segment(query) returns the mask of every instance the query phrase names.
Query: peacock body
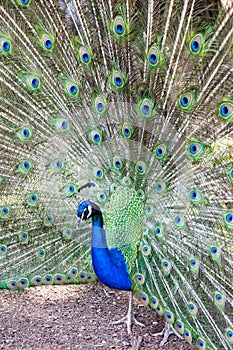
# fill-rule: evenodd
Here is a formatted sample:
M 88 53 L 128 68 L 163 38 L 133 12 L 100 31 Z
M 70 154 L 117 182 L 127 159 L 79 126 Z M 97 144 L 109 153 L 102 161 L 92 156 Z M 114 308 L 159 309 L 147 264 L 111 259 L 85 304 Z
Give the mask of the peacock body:
M 197 350 L 231 349 L 233 345 L 233 195 L 233 7 L 226 10 L 217 3 L 194 0 L 135 0 L 131 1 L 73 0 L 0 0 L 0 138 L 0 287 L 14 290 L 46 284 L 90 283 L 98 279 L 110 287 L 132 291 L 141 303 L 149 306 L 166 319 L 187 342 L 195 342 Z M 82 221 L 77 228 L 77 215 Z

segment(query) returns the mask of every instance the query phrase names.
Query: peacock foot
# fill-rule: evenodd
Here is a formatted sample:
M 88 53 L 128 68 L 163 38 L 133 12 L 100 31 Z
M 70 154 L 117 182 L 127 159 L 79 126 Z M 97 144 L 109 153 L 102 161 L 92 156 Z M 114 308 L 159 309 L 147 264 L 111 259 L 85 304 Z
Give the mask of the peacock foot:
M 160 332 L 153 334 L 153 336 L 163 336 L 163 338 L 159 345 L 159 347 L 161 347 L 167 342 L 170 335 L 175 334 L 178 338 L 183 339 L 181 335 L 176 331 L 172 325 L 173 324 L 167 323 L 166 324 L 163 330 Z
M 129 335 L 131 334 L 131 330 L 132 324 L 133 324 L 137 325 L 142 327 L 146 326 L 138 321 L 137 320 L 132 313 L 132 293 L 130 293 L 129 304 L 128 312 L 127 312 L 126 316 L 116 321 L 112 321 L 112 324 L 115 324 L 126 323 L 127 327 L 127 331 Z

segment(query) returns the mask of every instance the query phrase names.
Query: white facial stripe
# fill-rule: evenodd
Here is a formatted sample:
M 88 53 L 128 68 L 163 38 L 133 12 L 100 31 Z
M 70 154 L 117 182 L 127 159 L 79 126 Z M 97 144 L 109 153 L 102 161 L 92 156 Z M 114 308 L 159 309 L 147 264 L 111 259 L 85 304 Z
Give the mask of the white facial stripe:
M 92 211 L 92 208 L 90 204 L 88 207 L 88 211 L 89 211 L 87 216 L 87 220 L 91 215 Z
M 84 216 L 84 215 L 86 208 L 85 208 L 81 216 L 81 220 L 83 220 Z

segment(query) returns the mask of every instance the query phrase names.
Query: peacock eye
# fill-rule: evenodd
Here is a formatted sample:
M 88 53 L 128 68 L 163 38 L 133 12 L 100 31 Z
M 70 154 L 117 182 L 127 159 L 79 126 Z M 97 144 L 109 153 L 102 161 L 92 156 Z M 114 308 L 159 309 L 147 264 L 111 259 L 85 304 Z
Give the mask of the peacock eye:
M 0 209 L 0 218 L 5 218 L 9 216 L 10 212 L 10 208 L 5 206 L 1 208 Z
M 123 80 L 121 76 L 118 76 L 114 77 L 114 82 L 117 86 L 121 86 L 123 82 Z
M 130 186 L 132 182 L 133 181 L 129 178 L 131 177 L 127 177 L 127 176 L 122 179 L 122 184 L 125 186 Z
M 81 63 L 84 63 L 82 64 L 86 65 L 90 64 L 91 60 L 91 56 L 90 52 L 87 48 L 82 46 L 81 48 L 80 46 L 79 52 L 79 56 Z
M 150 67 L 153 68 L 158 66 L 160 59 L 160 53 L 157 47 L 156 46 L 152 46 L 149 50 L 147 54 L 147 60 Z
M 38 194 L 34 193 L 33 193 L 29 195 L 27 199 L 27 204 L 30 206 L 37 206 L 39 199 L 39 198 Z
M 104 203 L 107 201 L 107 197 L 105 193 L 104 192 L 101 192 L 97 193 L 97 199 L 101 204 L 101 202 Z
M 24 160 L 20 162 L 18 166 L 18 171 L 22 173 L 22 174 L 26 174 L 30 172 L 31 171 L 33 166 L 31 162 L 26 160 Z
M 205 349 L 205 341 L 201 339 L 198 339 L 197 342 L 198 349 Z
M 11 43 L 9 39 L 5 38 L 0 38 L 0 46 L 3 52 L 6 53 L 10 53 L 11 51 Z
M 54 40 L 51 36 L 47 34 L 43 34 L 42 37 L 42 42 L 44 49 L 49 50 L 47 51 L 51 51 L 53 48 L 53 44 Z
M 114 88 L 115 87 L 116 89 L 120 89 L 124 87 L 126 80 L 123 74 L 119 71 L 115 70 L 111 75 L 112 79 L 111 77 L 111 82 Z
M 122 17 L 121 16 L 117 16 L 114 20 L 113 23 L 113 27 L 114 35 L 115 33 L 117 37 L 123 37 L 126 33 L 126 26 L 124 21 Z
M 117 192 L 116 191 L 118 187 L 117 184 L 113 183 L 112 183 L 110 187 L 110 189 L 111 193 Z
M 228 213 L 224 213 L 223 216 L 224 222 L 226 227 L 231 228 L 233 227 L 233 212 L 226 212 Z
M 157 297 L 152 296 L 150 300 L 150 305 L 152 309 L 156 309 L 156 308 L 158 305 L 158 301 Z
M 170 262 L 168 260 L 162 259 L 161 264 L 162 269 L 165 275 L 165 276 L 169 276 L 171 270 L 171 266 L 172 267 Z
M 145 279 L 143 275 L 141 274 L 135 274 L 134 277 L 135 283 L 141 285 L 145 282 Z
M 96 179 L 98 180 L 102 180 L 104 176 L 104 172 L 103 169 L 99 168 L 94 168 L 93 172 Z
M 72 98 L 77 98 L 79 94 L 79 88 L 78 84 L 74 81 L 66 81 L 65 86 L 65 91 L 66 95 Z
M 195 56 L 197 56 L 203 51 L 204 43 L 204 39 L 202 35 L 200 34 L 196 34 L 190 41 L 189 47 L 190 49 L 190 53 Z
M 154 233 L 157 239 L 162 240 L 164 239 L 164 230 L 162 225 L 158 223 L 154 226 Z
M 16 133 L 16 138 L 17 136 L 20 140 L 25 141 L 29 141 L 31 139 L 32 135 L 32 133 L 30 129 L 26 127 L 21 127 Z
M 33 90 L 39 90 L 40 88 L 40 79 L 38 77 L 34 76 L 29 76 L 28 78 L 28 82 L 30 86 Z
M 6 245 L 1 245 L 0 248 L 0 256 L 3 255 L 5 255 L 7 251 L 7 249 Z
M 53 120 L 53 122 L 55 126 L 57 131 L 61 133 L 62 133 L 70 131 L 70 126 L 69 122 L 66 118 L 62 117 L 55 117 Z
M 20 243 L 24 244 L 28 242 L 28 233 L 27 232 L 23 232 L 19 234 L 19 239 Z
M 138 161 L 136 164 L 135 168 L 136 172 L 140 175 L 144 175 L 146 171 L 146 166 L 144 162 L 142 161 Z
M 179 107 L 184 111 L 188 112 L 192 108 L 194 101 L 194 93 L 190 91 L 187 91 L 180 96 L 178 100 Z
M 68 184 L 64 186 L 61 190 L 61 193 L 62 191 L 65 197 L 70 197 L 76 194 L 77 194 L 78 190 L 76 185 L 73 183 L 68 183 Z
M 140 200 L 144 201 L 145 199 L 145 192 L 141 189 L 139 189 L 136 193 L 136 195 L 139 199 L 140 197 Z
M 200 144 L 194 143 L 193 143 L 189 146 L 189 150 L 192 155 L 196 155 L 199 151 L 200 152 L 201 147 Z
M 101 96 L 97 96 L 94 101 L 94 107 L 96 111 L 99 115 L 103 115 L 106 111 L 107 107 L 107 102 L 105 98 Z
M 156 182 L 155 185 L 155 190 L 158 194 L 162 194 L 166 192 L 167 188 L 167 183 L 161 180 L 160 180 Z
M 94 144 L 99 145 L 102 141 L 102 134 L 100 130 L 96 129 L 92 129 L 90 132 L 89 137 L 90 141 Z
M 174 321 L 174 314 L 172 312 L 168 311 L 166 311 L 164 315 L 165 319 L 165 321 L 169 323 L 173 323 Z
M 63 169 L 65 169 L 65 163 L 62 161 L 58 159 L 53 160 L 49 165 L 49 168 L 53 170 L 58 172 L 59 171 Z
M 153 101 L 147 98 L 144 98 L 143 100 L 139 102 L 139 106 L 141 115 L 143 118 L 149 118 L 151 117 L 153 113 L 152 114 L 153 110 Z
M 122 170 L 122 169 L 124 165 L 123 159 L 119 157 L 118 158 L 117 156 L 113 158 L 112 162 L 114 169 L 118 171 L 121 170 Z
M 228 327 L 226 330 L 225 334 L 227 339 L 230 344 L 233 344 L 233 329 Z
M 218 114 L 220 118 L 226 121 L 231 122 L 233 118 L 233 101 L 229 100 L 231 101 L 227 101 L 220 103 L 220 104 L 218 108 Z
M 166 144 L 162 143 L 163 144 L 159 144 L 155 147 L 153 152 L 155 156 L 158 160 L 164 159 L 167 155 L 167 148 Z
M 197 307 L 194 303 L 190 302 L 188 305 L 188 311 L 192 316 L 196 316 L 198 311 Z
M 192 204 L 196 205 L 201 204 L 204 202 L 203 197 L 201 193 L 198 189 L 194 188 L 189 192 L 189 194 L 190 200 Z
M 121 132 L 123 137 L 128 139 L 131 138 L 132 134 L 133 134 L 133 130 L 132 126 L 128 123 L 124 123 L 121 128 Z

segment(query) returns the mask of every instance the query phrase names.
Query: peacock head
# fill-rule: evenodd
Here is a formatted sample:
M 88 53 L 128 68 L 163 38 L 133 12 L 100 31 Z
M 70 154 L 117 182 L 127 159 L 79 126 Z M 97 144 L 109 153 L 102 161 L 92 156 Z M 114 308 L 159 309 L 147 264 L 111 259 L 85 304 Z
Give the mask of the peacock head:
M 77 209 L 78 223 L 79 224 L 81 220 L 83 220 L 85 221 L 94 216 L 101 211 L 99 207 L 95 204 L 93 203 L 89 200 L 82 200 L 84 201 L 80 202 Z

